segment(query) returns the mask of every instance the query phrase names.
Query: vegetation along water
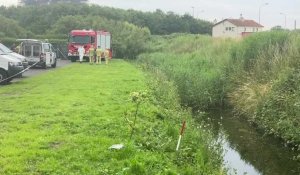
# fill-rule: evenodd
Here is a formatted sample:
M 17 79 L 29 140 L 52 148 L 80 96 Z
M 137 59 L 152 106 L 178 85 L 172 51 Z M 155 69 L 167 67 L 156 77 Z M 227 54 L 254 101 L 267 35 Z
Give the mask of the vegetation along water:
M 148 52 L 140 55 L 137 61 L 146 69 L 151 69 L 155 68 L 163 71 L 166 75 L 177 87 L 180 97 L 182 105 L 191 107 L 196 111 L 206 111 L 210 109 L 223 107 L 228 108 L 233 108 L 235 115 L 242 117 L 257 128 L 277 138 L 282 139 L 283 144 L 290 148 L 294 154 L 290 158 L 294 161 L 299 161 L 300 157 L 300 126 L 299 88 L 300 38 L 300 34 L 296 32 L 275 31 L 259 33 L 248 37 L 242 40 L 218 39 L 213 39 L 208 36 L 196 35 L 175 34 L 163 37 L 153 37 L 149 45 L 152 49 Z M 295 170 L 299 173 L 299 167 Z

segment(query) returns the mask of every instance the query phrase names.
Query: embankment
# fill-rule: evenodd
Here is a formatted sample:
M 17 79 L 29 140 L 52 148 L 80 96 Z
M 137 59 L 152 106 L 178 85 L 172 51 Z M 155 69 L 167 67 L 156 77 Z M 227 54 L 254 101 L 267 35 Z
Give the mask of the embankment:
M 292 145 L 292 149 L 300 149 L 299 145 L 300 141 L 300 75 L 299 71 L 300 57 L 300 34 L 296 32 L 277 31 L 254 34 L 244 39 L 237 40 L 223 39 L 214 39 L 208 36 L 179 34 L 161 37 L 153 37 L 149 44 L 150 51 L 139 56 L 138 62 L 146 68 L 156 68 L 164 72 L 170 80 L 174 82 L 177 87 L 180 97 L 182 105 L 187 106 L 204 111 L 210 108 L 229 106 L 233 107 L 235 112 L 241 116 L 245 117 L 267 133 L 274 135 L 281 138 L 288 144 Z

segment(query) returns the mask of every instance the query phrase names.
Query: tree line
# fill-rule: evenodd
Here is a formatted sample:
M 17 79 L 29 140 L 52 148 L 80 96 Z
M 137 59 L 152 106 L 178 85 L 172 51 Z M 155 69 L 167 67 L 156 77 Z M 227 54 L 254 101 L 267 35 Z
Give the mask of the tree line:
M 25 5 L 46 5 L 58 3 L 67 3 L 65 2 L 72 3 L 81 3 L 89 1 L 87 0 L 19 0 L 20 4 Z
M 61 17 L 69 15 L 96 16 L 104 17 L 108 19 L 120 21 L 126 21 L 141 27 L 148 27 L 152 35 L 161 35 L 175 33 L 183 33 L 206 34 L 210 34 L 211 32 L 212 23 L 205 21 L 196 19 L 187 14 L 181 16 L 171 12 L 164 13 L 163 11 L 157 10 L 154 12 L 144 12 L 132 10 L 125 10 L 95 5 L 68 3 L 55 3 L 44 6 L 33 6 L 3 7 L 5 6 L 0 7 L 0 15 L 17 21 L 21 27 L 36 34 L 45 34 Z

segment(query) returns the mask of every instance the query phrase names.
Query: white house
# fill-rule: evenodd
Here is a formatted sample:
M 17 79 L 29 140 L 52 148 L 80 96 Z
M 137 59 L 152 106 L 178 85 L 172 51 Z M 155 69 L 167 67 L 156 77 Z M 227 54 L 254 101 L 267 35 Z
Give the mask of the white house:
M 215 24 L 214 25 L 212 31 L 212 36 L 215 37 L 225 37 L 238 38 L 246 36 L 256 32 L 260 32 L 262 31 L 264 26 L 258 23 L 253 20 L 248 20 L 241 17 L 240 19 L 225 19 Z

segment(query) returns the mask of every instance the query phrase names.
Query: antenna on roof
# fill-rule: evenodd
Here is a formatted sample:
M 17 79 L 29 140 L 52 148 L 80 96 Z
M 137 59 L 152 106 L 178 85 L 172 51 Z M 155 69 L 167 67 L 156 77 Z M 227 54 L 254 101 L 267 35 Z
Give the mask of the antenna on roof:
M 240 15 L 240 20 L 244 20 L 242 13 Z

